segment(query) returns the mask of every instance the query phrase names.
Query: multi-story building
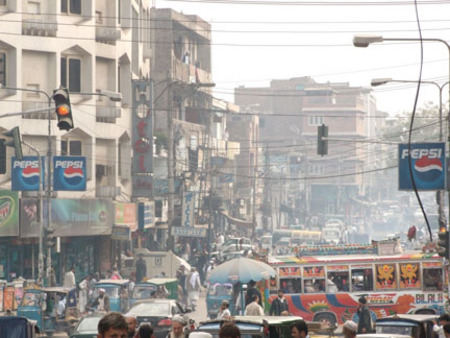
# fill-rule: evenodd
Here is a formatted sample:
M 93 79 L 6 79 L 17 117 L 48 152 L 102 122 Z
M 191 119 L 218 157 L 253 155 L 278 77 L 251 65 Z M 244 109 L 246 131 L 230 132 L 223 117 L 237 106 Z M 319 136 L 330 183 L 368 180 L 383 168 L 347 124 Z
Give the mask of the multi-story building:
M 290 226 L 291 222 L 302 221 L 312 215 L 338 214 L 350 216 L 360 197 L 366 195 L 370 185 L 377 183 L 369 174 L 364 174 L 370 163 L 376 163 L 377 152 L 369 152 L 367 146 L 360 141 L 375 137 L 378 129 L 374 123 L 382 123 L 374 118 L 376 114 L 376 104 L 368 89 L 359 87 L 352 87 L 347 83 L 318 83 L 308 77 L 272 81 L 270 87 L 262 88 L 247 88 L 241 87 L 235 89 L 235 99 L 237 104 L 246 104 L 254 106 L 260 113 L 261 142 L 265 148 L 265 168 L 271 174 L 269 184 L 273 187 L 275 179 L 274 170 L 278 173 L 279 183 L 275 184 L 279 188 L 285 186 L 278 194 L 279 198 L 275 206 L 289 215 L 281 225 Z M 329 137 L 340 140 L 328 140 L 328 155 L 322 157 L 317 154 L 318 127 L 324 123 L 329 129 Z M 264 196 L 271 196 L 268 191 Z
M 150 8 L 140 2 L 132 0 L 113 1 L 101 0 L 20 1 L 7 0 L 0 2 L 0 82 L 0 108 L 2 112 L 24 112 L 53 105 L 52 95 L 55 88 L 64 87 L 69 89 L 74 126 L 71 131 L 58 130 L 54 111 L 44 111 L 1 119 L 0 130 L 5 131 L 19 125 L 23 140 L 38 150 L 41 155 L 85 156 L 87 182 L 85 191 L 51 191 L 51 218 L 46 210 L 36 210 L 52 221 L 49 226 L 55 230 L 54 235 L 60 238 L 60 252 L 53 254 L 52 266 L 56 267 L 58 279 L 73 263 L 77 267 L 77 279 L 92 271 L 105 271 L 120 260 L 121 243 L 113 230 L 115 225 L 121 225 L 132 231 L 136 228 L 136 209 L 130 199 L 132 195 L 131 174 L 131 131 L 132 79 L 149 78 L 151 53 L 149 24 Z M 37 278 L 39 230 L 34 229 L 33 212 L 25 210 L 29 199 L 37 199 L 37 192 L 21 192 L 21 209 L 15 211 L 18 216 L 13 222 L 3 222 L 1 228 L 13 228 L 7 235 L 0 230 L 0 264 L 2 268 L 0 278 L 9 278 L 20 275 L 26 278 Z M 8 149 L 7 173 L 0 176 L 2 190 L 11 190 L 10 160 L 14 152 Z M 117 92 L 123 97 L 120 103 L 111 101 L 108 97 L 118 97 Z M 23 146 L 25 156 L 35 156 L 34 152 Z

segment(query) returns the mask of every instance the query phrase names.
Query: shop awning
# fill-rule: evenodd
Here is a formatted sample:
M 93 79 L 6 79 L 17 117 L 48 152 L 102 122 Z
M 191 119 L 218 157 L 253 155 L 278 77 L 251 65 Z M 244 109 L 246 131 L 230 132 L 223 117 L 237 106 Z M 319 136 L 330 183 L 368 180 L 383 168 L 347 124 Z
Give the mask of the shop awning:
M 242 227 L 251 227 L 253 226 L 253 222 L 239 219 L 229 216 L 228 213 L 222 211 L 221 213 L 228 221 L 230 223 L 237 226 Z

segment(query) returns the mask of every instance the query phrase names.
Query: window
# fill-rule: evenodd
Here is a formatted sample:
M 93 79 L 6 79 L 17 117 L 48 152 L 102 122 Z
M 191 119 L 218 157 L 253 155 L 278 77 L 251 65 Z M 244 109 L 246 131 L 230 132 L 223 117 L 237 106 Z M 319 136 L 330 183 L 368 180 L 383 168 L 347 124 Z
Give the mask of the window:
M 6 6 L 6 1 L 8 0 L 0 0 L 0 6 Z
M 74 156 L 78 156 L 82 155 L 82 146 L 81 141 L 74 141 L 62 140 L 61 143 L 61 155 L 64 156 L 69 155 Z
M 81 14 L 81 0 L 61 0 L 61 12 L 64 13 L 77 14 Z
M 396 281 L 396 265 L 394 264 L 377 264 L 375 265 L 376 273 L 376 288 L 379 290 L 386 290 L 395 289 L 397 288 Z
M 324 117 L 322 116 L 318 116 L 312 115 L 314 116 L 309 116 L 308 123 L 309 121 L 309 126 L 318 126 L 323 124 L 324 122 Z
M 373 273 L 372 268 L 369 264 L 369 266 L 353 266 L 351 272 L 351 278 L 352 290 L 353 292 L 358 291 L 373 291 Z
M 349 292 L 349 270 L 348 266 L 329 266 L 327 270 L 328 270 L 327 279 L 327 293 L 345 292 Z
M 6 86 L 6 54 L 4 53 L 0 53 L 0 84 L 4 86 Z
M 34 92 L 25 92 L 27 97 L 32 98 L 38 98 L 40 97 L 40 93 L 36 92 L 40 90 L 40 88 L 39 84 L 27 84 L 26 88 L 33 91 Z
M 324 173 L 324 166 L 319 164 L 313 164 L 309 166 L 308 167 L 308 171 L 309 175 L 314 176 L 323 175 Z
M 423 271 L 423 278 L 424 290 L 442 290 L 443 288 L 443 281 L 442 268 L 424 268 Z
M 325 293 L 325 272 L 323 266 L 317 266 L 313 267 L 303 267 L 303 276 L 305 279 L 304 285 L 304 289 L 305 293 Z
M 300 278 L 280 278 L 280 289 L 281 289 L 286 293 L 301 293 L 302 289 L 301 288 L 302 279 Z
M 420 283 L 420 268 L 418 263 L 401 263 L 399 264 L 400 282 L 400 288 L 404 288 L 408 289 L 415 288 L 420 288 L 421 284 Z
M 81 60 L 75 58 L 61 57 L 61 85 L 66 88 L 68 88 L 70 92 L 81 92 Z
M 101 11 L 97 11 L 95 12 L 96 18 L 96 24 L 102 24 L 103 22 L 102 16 L 102 12 Z

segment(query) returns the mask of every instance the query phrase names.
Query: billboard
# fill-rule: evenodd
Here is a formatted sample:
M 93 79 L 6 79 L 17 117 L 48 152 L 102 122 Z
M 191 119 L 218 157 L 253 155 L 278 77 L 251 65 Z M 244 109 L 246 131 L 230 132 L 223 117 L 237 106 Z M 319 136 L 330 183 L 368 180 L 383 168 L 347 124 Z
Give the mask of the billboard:
M 55 236 L 67 237 L 74 236 L 111 235 L 112 225 L 114 222 L 114 207 L 111 200 L 103 199 L 54 199 L 51 204 L 52 216 L 51 214 L 52 225 L 55 229 Z
M 39 199 L 35 198 L 22 198 L 20 204 L 20 236 L 24 238 L 39 237 L 40 227 L 40 206 Z M 46 213 L 42 216 L 44 216 L 44 225 L 47 217 Z M 44 213 L 46 209 L 44 206 Z M 47 205 L 46 201 L 43 202 Z
M 195 197 L 195 193 L 193 192 L 184 192 L 183 194 L 182 205 L 182 219 L 181 226 L 192 227 L 194 227 Z
M 86 157 L 59 156 L 53 156 L 53 191 L 86 191 Z
M 12 157 L 11 166 L 11 190 L 16 191 L 38 191 L 39 189 L 40 178 L 39 177 L 39 161 L 37 156 L 25 156 L 22 160 L 18 160 L 14 157 Z M 43 183 L 45 184 L 45 161 L 43 156 L 42 158 L 42 164 L 43 168 L 41 178 Z
M 118 225 L 127 225 L 132 231 L 136 230 L 137 225 L 136 224 L 136 204 L 132 203 L 122 203 L 116 202 L 115 204 L 114 202 L 115 210 L 115 224 Z
M 411 164 L 412 172 L 417 190 L 427 191 L 442 190 L 446 188 L 446 177 L 445 142 L 438 142 L 436 143 L 423 143 L 399 144 L 398 151 L 398 157 L 399 163 L 398 167 L 399 185 L 399 190 L 413 190 L 413 186 L 410 173 L 410 169 L 409 158 L 411 158 Z
M 19 236 L 19 205 L 18 192 L 12 191 L 0 191 L 0 237 L 13 236 Z

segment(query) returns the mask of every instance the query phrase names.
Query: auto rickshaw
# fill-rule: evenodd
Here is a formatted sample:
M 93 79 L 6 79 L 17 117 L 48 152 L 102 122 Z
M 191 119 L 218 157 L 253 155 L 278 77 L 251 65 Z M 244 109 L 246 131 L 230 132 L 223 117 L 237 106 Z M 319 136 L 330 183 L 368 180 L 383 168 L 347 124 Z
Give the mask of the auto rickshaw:
M 99 289 L 105 289 L 105 294 L 109 297 L 110 305 L 110 311 L 115 311 L 123 313 L 127 312 L 129 308 L 129 279 L 124 279 L 118 280 L 104 279 L 96 283 L 94 293 L 98 295 Z
M 433 321 L 437 320 L 438 315 L 412 314 L 397 314 L 395 315 L 376 319 L 376 325 L 375 323 L 376 333 L 380 334 L 384 333 L 395 334 L 400 334 L 409 336 L 413 338 L 434 338 L 433 325 L 434 325 Z
M 210 285 L 208 289 L 206 299 L 207 309 L 207 313 L 210 319 L 216 318 L 220 309 L 221 305 L 223 301 L 227 301 L 229 304 L 229 310 L 232 315 L 235 314 L 234 311 L 233 292 L 233 288 L 232 284 L 228 283 L 220 284 L 221 283 L 216 283 Z
M 44 333 L 48 336 L 52 336 L 54 332 L 64 331 L 70 333 L 78 321 L 78 315 L 76 289 L 60 287 L 47 287 L 49 288 L 30 289 L 25 290 L 22 300 L 17 310 L 17 315 L 25 317 L 36 322 L 36 328 L 39 333 Z
M 35 326 L 34 322 L 25 317 L 17 316 L 0 316 L 0 337 L 17 338 L 36 338 L 35 330 Z
M 159 291 L 160 295 L 162 295 L 165 293 L 167 294 L 166 298 L 170 299 L 174 299 L 177 300 L 178 296 L 178 280 L 175 278 L 153 278 L 147 281 L 147 282 L 156 286 L 157 288 L 157 295 Z M 165 297 L 161 297 L 159 298 L 163 298 Z

